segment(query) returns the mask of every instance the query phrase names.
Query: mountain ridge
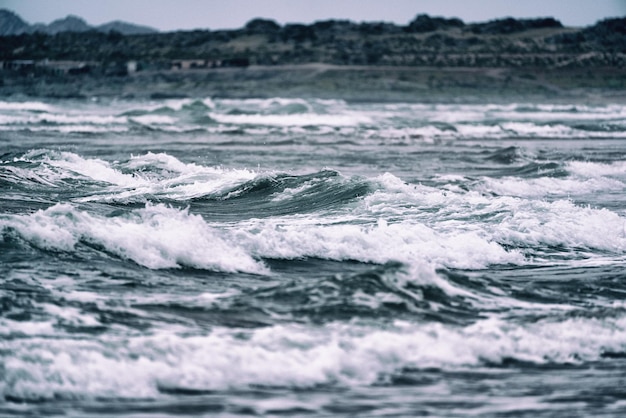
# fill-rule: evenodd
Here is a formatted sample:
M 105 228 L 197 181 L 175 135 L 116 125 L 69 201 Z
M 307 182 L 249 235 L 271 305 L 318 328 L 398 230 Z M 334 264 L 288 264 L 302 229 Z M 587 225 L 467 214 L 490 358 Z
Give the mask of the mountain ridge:
M 69 15 L 63 18 L 57 19 L 47 25 L 40 23 L 30 24 L 25 21 L 17 14 L 7 9 L 0 9 L 0 36 L 8 36 L 37 33 L 55 34 L 65 32 L 84 32 L 93 30 L 106 33 L 112 31 L 118 32 L 125 35 L 129 35 L 158 33 L 159 31 L 153 28 L 117 20 L 96 26 L 89 25 L 83 18 L 73 15 Z

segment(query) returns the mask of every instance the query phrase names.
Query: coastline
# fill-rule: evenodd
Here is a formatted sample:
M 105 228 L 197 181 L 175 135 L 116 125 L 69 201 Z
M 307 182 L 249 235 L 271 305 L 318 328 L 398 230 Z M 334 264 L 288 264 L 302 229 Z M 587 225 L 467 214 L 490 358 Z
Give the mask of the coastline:
M 241 68 L 227 68 L 143 71 L 121 76 L 108 76 L 89 74 L 71 76 L 63 75 L 24 76 L 3 72 L 0 95 L 8 98 L 35 97 L 85 99 L 94 97 L 111 98 L 182 98 L 205 97 L 238 98 L 299 97 L 307 98 L 338 99 L 354 102 L 378 101 L 385 102 L 452 102 L 469 103 L 480 101 L 511 101 L 564 102 L 574 100 L 595 103 L 626 103 L 626 73 L 624 69 L 613 67 L 573 68 L 439 67 L 342 65 L 315 63 L 309 64 L 274 65 L 267 66 L 257 65 Z

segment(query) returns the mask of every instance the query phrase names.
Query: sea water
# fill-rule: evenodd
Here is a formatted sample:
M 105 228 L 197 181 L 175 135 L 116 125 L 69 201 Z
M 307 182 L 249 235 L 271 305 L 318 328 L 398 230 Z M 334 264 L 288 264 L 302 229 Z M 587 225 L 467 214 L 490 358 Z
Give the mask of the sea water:
M 0 102 L 0 414 L 4 416 L 418 416 L 624 416 L 626 408 L 626 106 L 615 104 L 453 104 L 349 103 L 339 100 L 290 99 L 236 100 L 201 98 L 180 100 L 20 100 Z

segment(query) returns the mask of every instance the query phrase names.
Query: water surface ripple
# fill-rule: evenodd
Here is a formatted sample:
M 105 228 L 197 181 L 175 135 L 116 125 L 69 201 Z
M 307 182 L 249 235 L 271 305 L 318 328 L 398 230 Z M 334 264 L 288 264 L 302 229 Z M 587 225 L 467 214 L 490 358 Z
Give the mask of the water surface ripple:
M 341 100 L 262 99 L 0 101 L 0 415 L 7 416 L 509 416 L 623 416 L 626 412 L 626 140 L 626 107 L 621 105 L 461 104 L 346 103 Z

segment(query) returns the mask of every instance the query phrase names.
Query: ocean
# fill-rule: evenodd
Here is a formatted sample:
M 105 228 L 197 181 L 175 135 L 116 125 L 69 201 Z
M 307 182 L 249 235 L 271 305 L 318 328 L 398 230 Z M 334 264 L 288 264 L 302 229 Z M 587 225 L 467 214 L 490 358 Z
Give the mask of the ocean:
M 28 99 L 0 101 L 0 415 L 88 417 L 271 416 L 347 417 L 394 416 L 484 416 L 489 417 L 622 416 L 626 415 L 626 108 L 622 104 L 476 103 L 471 104 L 353 103 L 339 100 L 198 98 L 175 100 L 103 99 L 81 100 Z

